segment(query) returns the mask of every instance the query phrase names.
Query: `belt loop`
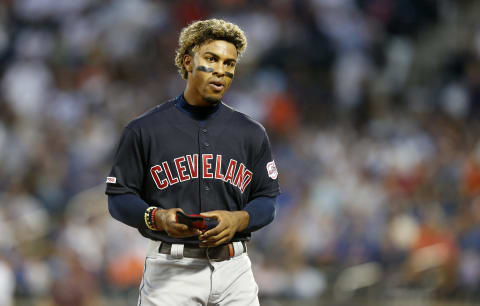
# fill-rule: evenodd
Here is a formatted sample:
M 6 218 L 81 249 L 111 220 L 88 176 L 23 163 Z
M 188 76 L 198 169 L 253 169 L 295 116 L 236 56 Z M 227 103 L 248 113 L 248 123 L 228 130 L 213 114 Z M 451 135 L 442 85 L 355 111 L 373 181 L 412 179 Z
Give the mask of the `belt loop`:
M 171 246 L 171 250 L 170 255 L 175 259 L 182 259 L 183 257 L 184 244 L 172 244 Z
M 245 252 L 246 251 L 246 247 L 244 247 L 244 242 L 242 241 L 236 241 L 232 243 L 233 245 L 234 253 L 233 257 L 237 256 Z

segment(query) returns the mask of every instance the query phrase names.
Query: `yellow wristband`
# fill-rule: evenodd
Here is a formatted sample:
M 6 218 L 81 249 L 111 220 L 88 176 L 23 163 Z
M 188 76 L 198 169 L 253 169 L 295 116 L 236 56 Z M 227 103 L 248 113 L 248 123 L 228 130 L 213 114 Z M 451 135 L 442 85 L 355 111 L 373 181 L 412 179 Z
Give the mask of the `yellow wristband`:
M 144 220 L 147 227 L 148 228 L 153 231 L 158 231 L 154 223 L 155 222 L 154 217 L 152 214 L 152 212 L 158 207 L 151 206 L 146 209 L 144 216 Z

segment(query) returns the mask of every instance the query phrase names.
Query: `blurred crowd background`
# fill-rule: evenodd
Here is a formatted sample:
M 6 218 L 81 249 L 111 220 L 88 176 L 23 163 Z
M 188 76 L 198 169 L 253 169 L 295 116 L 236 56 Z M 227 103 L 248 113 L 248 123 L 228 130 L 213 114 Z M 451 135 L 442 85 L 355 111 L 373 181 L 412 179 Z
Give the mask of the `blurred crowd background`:
M 175 1 L 137 0 L 2 0 L 0 9 L 0 305 L 135 305 L 142 272 L 146 241 L 137 231 L 112 219 L 108 214 L 104 186 L 119 136 L 126 123 L 154 106 L 180 94 L 185 86 L 174 65 L 174 54 L 180 29 L 194 20 L 219 16 L 243 27 L 250 44 L 236 71 L 236 80 L 223 101 L 263 123 L 270 135 L 282 190 L 274 223 L 254 234 L 249 248 L 262 301 L 269 306 L 288 302 L 333 305 L 363 305 L 359 301 L 395 305 L 431 305 L 432 301 L 480 303 L 480 2 L 472 0 L 275 0 Z

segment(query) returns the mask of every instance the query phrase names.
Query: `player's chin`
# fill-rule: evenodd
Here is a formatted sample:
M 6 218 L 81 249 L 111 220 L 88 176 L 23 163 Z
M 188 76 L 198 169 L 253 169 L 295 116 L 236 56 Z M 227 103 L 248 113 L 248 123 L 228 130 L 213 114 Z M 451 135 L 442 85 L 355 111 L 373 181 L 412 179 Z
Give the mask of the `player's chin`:
M 221 100 L 223 96 L 223 92 L 222 94 L 209 94 L 204 96 L 204 100 L 208 103 L 213 105 L 219 103 Z

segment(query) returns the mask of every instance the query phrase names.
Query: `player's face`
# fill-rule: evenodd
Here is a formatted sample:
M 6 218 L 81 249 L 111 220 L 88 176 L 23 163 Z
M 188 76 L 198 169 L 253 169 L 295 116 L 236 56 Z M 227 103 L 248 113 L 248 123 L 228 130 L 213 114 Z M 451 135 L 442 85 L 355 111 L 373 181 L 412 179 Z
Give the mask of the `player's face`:
M 185 92 L 185 96 L 188 102 L 194 105 L 203 106 L 213 104 L 219 102 L 230 85 L 233 79 L 238 55 L 236 48 L 233 44 L 222 40 L 215 40 L 202 44 L 195 53 L 193 57 L 188 55 L 184 59 L 188 73 L 187 86 Z

